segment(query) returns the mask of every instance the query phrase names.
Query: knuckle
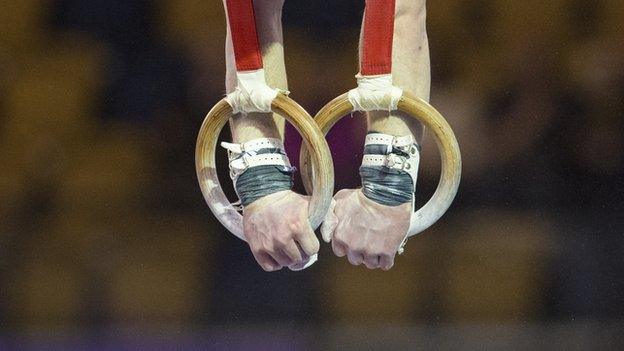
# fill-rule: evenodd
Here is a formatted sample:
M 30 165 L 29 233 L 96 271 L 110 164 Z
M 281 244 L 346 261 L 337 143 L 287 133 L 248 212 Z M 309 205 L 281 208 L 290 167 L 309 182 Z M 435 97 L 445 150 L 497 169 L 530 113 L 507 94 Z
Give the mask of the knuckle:
M 346 242 L 341 235 L 338 235 L 337 231 L 332 238 L 332 241 L 342 246 L 346 247 L 348 246 Z
M 302 227 L 303 226 L 303 222 L 300 218 L 296 217 L 294 218 L 292 218 L 289 222 L 289 228 L 294 231 L 296 231 Z
M 359 261 L 360 263 L 364 261 L 364 257 L 361 252 L 356 251 L 352 250 L 349 250 L 348 254 L 349 258 L 353 260 L 354 261 Z
M 307 233 L 301 233 L 297 235 L 296 234 L 294 239 L 301 242 L 302 241 L 306 242 L 316 247 L 320 245 L 318 237 L 312 233 L 311 234 Z
M 377 256 L 372 256 L 368 255 L 370 256 L 365 256 L 365 260 L 364 260 L 368 268 L 376 268 L 378 267 L 380 262 L 379 261 Z
M 388 250 L 383 250 L 380 254 L 380 256 L 390 260 L 393 260 L 397 252 L 397 250 L 395 249 L 390 249 Z
M 273 244 L 275 248 L 282 249 L 286 247 L 289 243 L 291 239 L 290 236 L 286 235 L 278 235 L 280 236 L 276 236 L 273 241 Z
M 276 240 L 275 239 L 271 246 L 269 251 L 271 252 L 269 253 L 273 253 L 277 251 L 282 249 L 285 246 L 282 241 Z
M 248 245 L 250 250 L 255 253 L 260 251 L 260 246 L 255 241 L 251 240 L 248 239 L 247 242 Z
M 380 258 L 384 260 L 387 260 L 388 262 L 392 262 L 394 258 L 394 254 L 389 252 L 383 252 L 379 254 Z
M 396 240 L 388 240 L 381 245 L 381 249 L 383 252 L 392 254 L 397 251 L 399 244 L 400 246 L 400 241 L 398 244 Z
M 352 249 L 351 245 L 345 240 L 337 239 L 339 240 L 334 240 L 338 246 L 342 247 L 343 249 L 347 251 L 351 251 Z
M 271 250 L 269 243 L 265 242 L 263 242 L 258 244 L 257 243 L 256 248 L 257 252 L 263 254 L 269 254 Z
M 258 243 L 252 244 L 250 242 L 250 248 L 253 253 L 257 254 L 262 255 L 267 253 L 266 248 L 261 245 L 257 244 Z
M 281 267 L 276 267 L 275 264 L 267 260 L 262 257 L 256 257 L 256 260 L 260 267 L 265 271 L 269 272 L 274 271 L 280 268 Z
M 332 243 L 332 249 L 334 253 L 335 254 L 339 257 L 343 257 L 346 253 L 343 247 L 334 243 L 333 245 Z
M 282 268 L 281 266 L 265 265 L 261 267 L 267 272 L 272 272 L 280 270 Z
M 289 221 L 289 222 L 286 227 L 289 231 L 294 232 L 298 231 L 299 227 L 299 225 L 297 221 Z
M 369 248 L 362 248 L 361 252 L 367 260 L 372 260 L 370 259 L 376 258 L 377 254 L 372 250 Z
M 312 249 L 314 252 L 315 253 L 319 251 L 320 249 L 320 244 L 319 240 L 315 237 L 313 241 L 312 239 Z
M 376 258 L 380 258 L 384 256 L 384 252 L 383 250 L 373 249 L 369 249 L 371 250 L 367 250 L 367 255 Z
M 356 244 L 351 244 L 347 246 L 353 253 L 357 255 L 365 256 L 367 255 L 366 250 L 366 249 L 364 246 Z
M 354 265 L 358 266 L 362 264 L 362 261 L 357 259 L 349 259 L 350 263 L 353 265 Z
M 381 264 L 381 269 L 385 271 L 387 271 L 391 269 L 394 265 L 394 260 L 390 257 L 386 257 L 384 260 L 385 263 L 382 266 Z

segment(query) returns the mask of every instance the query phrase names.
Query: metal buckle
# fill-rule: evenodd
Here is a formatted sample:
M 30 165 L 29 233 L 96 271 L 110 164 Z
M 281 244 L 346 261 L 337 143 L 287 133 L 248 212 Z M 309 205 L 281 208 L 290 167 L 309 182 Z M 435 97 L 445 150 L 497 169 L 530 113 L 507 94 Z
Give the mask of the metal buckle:
M 408 137 L 404 136 L 400 137 L 394 136 L 392 142 L 392 147 L 397 149 L 405 153 L 410 154 L 411 149 L 414 144 L 413 138 L 410 134 Z
M 387 154 L 384 161 L 384 166 L 388 167 L 388 168 L 404 170 L 408 170 L 412 167 L 411 166 L 407 161 L 405 157 L 394 154 Z
M 247 155 L 248 154 L 244 153 L 242 155 L 234 159 L 229 162 L 230 173 L 230 177 L 233 179 L 240 175 L 241 174 L 249 167 L 249 163 L 247 159 Z

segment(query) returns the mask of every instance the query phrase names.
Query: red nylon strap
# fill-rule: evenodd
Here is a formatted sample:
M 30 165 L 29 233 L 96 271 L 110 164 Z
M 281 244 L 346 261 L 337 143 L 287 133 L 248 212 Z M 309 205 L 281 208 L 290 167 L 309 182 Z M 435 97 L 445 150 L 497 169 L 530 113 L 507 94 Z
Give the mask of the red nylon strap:
M 263 66 L 262 57 L 256 27 L 256 23 L 254 9 L 252 0 L 226 0 L 226 5 L 233 45 L 237 71 L 247 71 L 261 69 Z
M 371 75 L 390 74 L 392 65 L 392 53 L 394 26 L 395 8 L 395 0 L 366 0 L 364 19 L 363 32 L 362 55 L 360 65 L 360 73 L 363 75 Z

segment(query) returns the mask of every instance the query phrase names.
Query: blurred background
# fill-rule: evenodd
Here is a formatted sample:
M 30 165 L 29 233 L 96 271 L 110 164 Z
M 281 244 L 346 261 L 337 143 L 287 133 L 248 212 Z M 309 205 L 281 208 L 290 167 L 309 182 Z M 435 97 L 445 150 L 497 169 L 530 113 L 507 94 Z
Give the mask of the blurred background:
M 381 349 L 624 349 L 624 29 L 624 2 L 608 0 L 486 0 L 464 1 L 438 0 L 428 3 L 428 26 L 432 60 L 432 102 L 446 116 L 458 136 L 464 160 L 463 182 L 454 205 L 439 223 L 411 241 L 391 272 L 373 272 L 334 257 L 326 244 L 316 265 L 302 272 L 265 273 L 257 266 L 246 245 L 227 232 L 212 216 L 200 193 L 194 170 L 194 141 L 205 114 L 224 94 L 224 12 L 220 0 L 0 0 L 0 32 L 0 349 Z M 312 114 L 334 97 L 355 86 L 358 32 L 363 8 L 362 0 L 286 1 L 284 16 L 286 59 L 291 95 Z M 344 164 L 336 170 L 337 188 L 358 186 L 357 170 L 365 128 L 362 116 L 347 117 L 329 137 L 335 158 Z M 429 138 L 424 146 L 418 194 L 422 203 L 434 192 L 439 172 L 439 155 Z M 287 134 L 290 155 L 297 154 L 298 136 L 291 128 Z M 231 196 L 225 153 L 220 152 L 221 171 Z

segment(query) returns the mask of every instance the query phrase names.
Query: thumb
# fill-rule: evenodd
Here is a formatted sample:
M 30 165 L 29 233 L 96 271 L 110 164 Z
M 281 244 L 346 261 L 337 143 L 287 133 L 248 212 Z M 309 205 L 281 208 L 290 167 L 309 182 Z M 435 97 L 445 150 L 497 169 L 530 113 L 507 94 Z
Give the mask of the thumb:
M 318 254 L 315 254 L 311 256 L 306 260 L 299 264 L 289 266 L 289 269 L 293 271 L 300 271 L 305 269 L 309 267 L 313 264 L 318 260 Z
M 336 200 L 332 199 L 326 216 L 322 224 L 321 229 L 322 238 L 326 243 L 330 243 L 334 231 L 338 223 L 338 218 L 335 214 L 334 211 L 336 204 Z

